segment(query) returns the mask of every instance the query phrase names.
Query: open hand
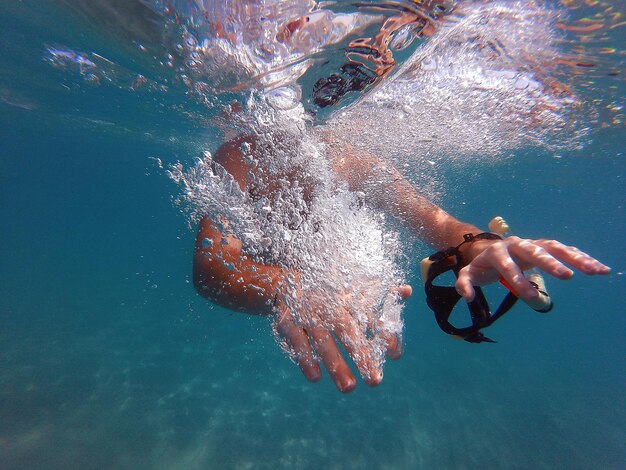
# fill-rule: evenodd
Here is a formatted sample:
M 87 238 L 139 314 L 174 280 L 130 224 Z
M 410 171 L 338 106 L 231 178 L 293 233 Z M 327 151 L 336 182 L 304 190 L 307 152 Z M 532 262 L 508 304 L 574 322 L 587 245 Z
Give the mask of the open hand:
M 565 245 L 555 240 L 532 240 L 511 236 L 499 241 L 485 240 L 475 242 L 469 247 L 467 257 L 472 260 L 468 265 L 461 269 L 455 286 L 458 293 L 468 302 L 472 301 L 475 294 L 473 286 L 479 286 L 491 283 L 503 278 L 523 300 L 531 301 L 538 296 L 538 292 L 524 276 L 523 271 L 536 267 L 559 279 L 565 280 L 573 277 L 574 271 L 567 267 L 564 263 L 588 275 L 605 274 L 610 273 L 610 268 L 575 247 Z
M 339 307 L 340 311 L 333 313 L 333 324 L 329 325 L 323 321 L 307 321 L 313 317 L 323 315 L 323 306 L 311 305 L 309 311 L 293 312 L 282 302 L 277 308 L 278 312 L 275 321 L 277 331 L 285 341 L 287 348 L 307 379 L 311 381 L 318 381 L 322 374 L 319 362 L 321 360 L 340 392 L 351 392 L 356 386 L 356 380 L 339 348 L 338 343 L 342 345 L 356 366 L 364 380 L 370 386 L 378 385 L 382 379 L 382 365 L 374 348 L 368 346 L 368 338 L 359 326 L 352 312 L 346 307 Z M 391 337 L 385 337 L 388 357 L 395 359 L 401 356 L 401 340 L 394 335 Z M 405 285 L 397 288 L 394 293 L 404 300 L 411 295 L 411 286 Z M 303 327 L 302 324 L 312 324 L 324 326 Z

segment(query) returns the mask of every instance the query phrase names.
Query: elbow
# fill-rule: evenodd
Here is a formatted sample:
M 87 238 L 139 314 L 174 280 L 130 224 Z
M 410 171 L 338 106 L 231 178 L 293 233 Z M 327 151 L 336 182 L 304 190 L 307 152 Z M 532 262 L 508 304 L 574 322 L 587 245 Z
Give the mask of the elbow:
M 210 300 L 214 300 L 214 288 L 213 288 L 215 281 L 214 276 L 211 275 L 210 271 L 210 267 L 206 265 L 206 260 L 202 259 L 197 259 L 202 256 L 202 254 L 196 253 L 193 264 L 192 273 L 192 282 L 195 289 L 198 294 Z
M 238 297 L 236 289 L 233 288 L 233 281 L 217 260 L 207 259 L 203 253 L 197 252 L 193 262 L 192 275 L 192 279 L 193 285 L 197 293 L 204 298 L 212 302 L 227 308 L 232 308 L 233 299 Z

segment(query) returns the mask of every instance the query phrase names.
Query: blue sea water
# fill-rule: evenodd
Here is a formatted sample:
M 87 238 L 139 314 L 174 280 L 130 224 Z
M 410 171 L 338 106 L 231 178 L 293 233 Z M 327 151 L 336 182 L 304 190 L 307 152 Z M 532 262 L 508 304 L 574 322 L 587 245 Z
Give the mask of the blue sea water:
M 207 303 L 196 294 L 189 280 L 194 234 L 173 201 L 179 191 L 150 158 L 190 160 L 195 156 L 187 141 L 213 138 L 211 130 L 181 116 L 166 102 L 143 110 L 154 97 L 106 87 L 91 88 L 43 62 L 44 46 L 55 33 L 29 29 L 13 16 L 1 15 L 3 57 L 0 83 L 0 469 L 255 469 L 294 468 L 417 469 L 485 468 L 552 469 L 624 468 L 626 457 L 624 270 L 626 266 L 624 196 L 626 134 L 622 125 L 592 131 L 592 141 L 583 149 L 555 157 L 544 152 L 522 152 L 514 158 L 476 167 L 471 175 L 449 171 L 444 207 L 461 219 L 484 225 L 494 214 L 502 214 L 522 236 L 556 238 L 589 252 L 613 268 L 610 276 L 588 278 L 581 274 L 566 282 L 548 282 L 557 307 L 547 316 L 519 307 L 489 330 L 497 344 L 475 345 L 450 339 L 439 331 L 419 289 L 418 261 L 430 250 L 417 242 L 412 248 L 414 293 L 405 310 L 405 351 L 402 360 L 386 363 L 383 384 L 373 389 L 361 383 L 352 394 L 341 395 L 327 376 L 319 383 L 309 384 L 276 345 L 267 319 L 233 313 Z M 617 94 L 624 95 L 624 81 L 607 80 L 607 85 L 620 87 Z

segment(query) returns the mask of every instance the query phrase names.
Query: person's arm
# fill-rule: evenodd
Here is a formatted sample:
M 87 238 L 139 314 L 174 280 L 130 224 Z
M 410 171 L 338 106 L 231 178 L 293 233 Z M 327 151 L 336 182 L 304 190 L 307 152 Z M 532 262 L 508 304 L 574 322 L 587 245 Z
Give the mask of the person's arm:
M 292 312 L 284 300 L 285 290 L 283 286 L 288 276 L 297 281 L 297 274 L 278 267 L 256 263 L 241 253 L 241 241 L 231 235 L 223 235 L 209 218 L 203 216 L 197 234 L 193 266 L 193 280 L 195 288 L 201 295 L 222 306 L 247 313 L 266 314 L 276 314 L 276 329 L 289 346 L 292 356 L 307 379 L 314 382 L 319 380 L 322 374 L 318 361 L 322 362 L 340 391 L 349 392 L 355 388 L 356 380 L 341 352 L 338 342 L 344 347 L 369 385 L 378 385 L 382 379 L 382 372 L 372 356 L 372 351 L 357 348 L 353 345 L 358 332 L 350 312 L 346 311 L 341 315 L 342 320 L 333 331 L 320 327 L 305 329 L 298 323 L 320 306 L 310 305 L 311 311 Z M 388 356 L 394 359 L 399 357 L 402 348 L 396 337 L 386 339 L 389 345 Z M 403 299 L 411 295 L 409 286 L 399 286 L 397 292 Z
M 285 339 L 294 353 L 297 363 L 307 379 L 314 382 L 321 378 L 321 370 L 312 350 L 307 332 L 297 325 L 283 304 L 281 287 L 290 273 L 279 267 L 257 263 L 242 254 L 242 242 L 232 235 L 224 235 L 218 229 L 215 223 L 205 216 L 201 219 L 196 238 L 193 266 L 193 280 L 194 286 L 199 294 L 221 306 L 246 313 L 268 315 L 280 312 L 277 322 L 278 331 Z M 325 363 L 329 364 L 329 370 L 337 386 L 343 391 L 351 391 L 356 384 L 354 377 L 342 357 L 332 354 L 322 354 L 318 353 Z
M 221 233 L 216 224 L 206 216 L 201 219 L 197 233 L 193 266 L 193 276 L 194 286 L 201 295 L 224 307 L 248 313 L 265 314 L 275 314 L 274 320 L 277 331 L 284 339 L 290 350 L 290 355 L 298 364 L 305 377 L 311 381 L 318 381 L 322 374 L 319 363 L 323 363 L 339 390 L 347 393 L 355 388 L 356 380 L 341 351 L 339 343 L 353 360 L 359 371 L 369 385 L 377 385 L 382 380 L 382 372 L 371 351 L 353 346 L 358 330 L 355 326 L 351 312 L 346 311 L 334 329 L 318 327 L 305 329 L 302 325 L 307 323 L 307 317 L 326 307 L 310 304 L 306 311 L 292 312 L 284 296 L 289 295 L 285 285 L 288 279 L 297 286 L 299 274 L 278 267 L 255 262 L 243 254 L 241 241 L 232 235 Z M 254 136 L 241 136 L 222 145 L 215 154 L 215 161 L 231 174 L 244 191 L 249 173 L 253 169 L 242 160 L 241 149 L 243 143 L 248 143 L 254 152 L 256 148 Z M 386 338 L 388 345 L 388 356 L 395 359 L 401 355 L 401 343 L 396 337 Z M 411 295 L 411 289 L 407 286 L 398 286 L 397 292 L 403 299 Z
M 352 146 L 344 143 L 340 144 L 332 143 L 330 147 L 329 158 L 336 173 L 347 182 L 351 191 L 365 193 L 368 203 L 399 219 L 421 240 L 437 249 L 442 249 L 459 244 L 463 239 L 462 235 L 466 233 L 480 233 L 479 229 L 473 225 L 458 220 L 417 192 L 414 186 L 391 164 L 369 153 L 356 151 Z
M 218 304 L 231 309 L 259 314 L 270 314 L 280 285 L 285 282 L 288 273 L 283 269 L 279 267 L 257 263 L 242 253 L 242 245 L 240 240 L 230 235 L 223 235 L 217 228 L 214 222 L 205 216 L 201 219 L 197 233 L 193 263 L 193 282 L 198 293 Z
M 482 231 L 476 227 L 458 220 L 419 194 L 411 183 L 405 179 L 399 171 L 390 164 L 366 152 L 358 152 L 348 144 L 334 142 L 330 134 L 324 134 L 324 138 L 330 148 L 329 157 L 336 172 L 348 183 L 350 190 L 364 192 L 369 203 L 398 218 L 422 240 L 439 250 L 458 245 L 463 241 L 463 235 L 469 233 L 476 235 Z M 484 285 L 503 278 L 523 300 L 533 301 L 538 295 L 537 291 L 522 273 L 534 266 L 559 279 L 567 280 L 575 273 L 563 263 L 586 274 L 609 274 L 610 268 L 574 247 L 565 245 L 555 240 L 530 240 L 512 236 L 500 241 L 488 240 L 479 240 L 464 246 L 461 251 L 466 266 L 460 271 L 456 286 L 458 292 L 469 302 L 474 298 L 474 286 Z

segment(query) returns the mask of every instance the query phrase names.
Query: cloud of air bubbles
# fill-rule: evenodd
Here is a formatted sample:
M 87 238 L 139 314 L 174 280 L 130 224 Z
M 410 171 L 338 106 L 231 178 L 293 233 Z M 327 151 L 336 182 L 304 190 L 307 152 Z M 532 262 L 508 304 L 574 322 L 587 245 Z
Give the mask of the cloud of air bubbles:
M 456 15 L 443 23 L 433 37 L 421 47 L 393 78 L 357 105 L 338 114 L 331 124 L 337 134 L 348 135 L 352 144 L 393 160 L 399 168 L 408 168 L 407 174 L 418 175 L 435 162 L 444 161 L 450 164 L 475 164 L 482 159 L 494 160 L 524 147 L 542 148 L 551 151 L 561 151 L 580 147 L 587 132 L 581 118 L 580 103 L 569 87 L 554 78 L 561 34 L 554 26 L 563 14 L 532 2 L 498 2 L 461 3 Z
M 244 188 L 206 151 L 189 169 L 180 164 L 170 167 L 168 174 L 183 189 L 179 201 L 193 226 L 204 214 L 217 223 L 221 230 L 242 240 L 244 253 L 258 262 L 282 267 L 295 273 L 294 282 L 287 282 L 282 288 L 287 293 L 284 304 L 296 323 L 307 329 L 322 327 L 330 331 L 353 331 L 350 340 L 355 350 L 368 351 L 369 363 L 367 368 L 362 357 L 354 360 L 366 379 L 369 370 L 381 370 L 389 337 L 401 335 L 403 325 L 400 300 L 393 289 L 404 281 L 398 236 L 387 228 L 382 215 L 368 208 L 335 177 L 324 154 L 325 146 L 308 131 L 307 120 L 301 107 L 278 111 L 268 103 L 272 99 L 251 97 L 237 127 L 247 138 L 241 142 L 242 159 L 255 170 Z

